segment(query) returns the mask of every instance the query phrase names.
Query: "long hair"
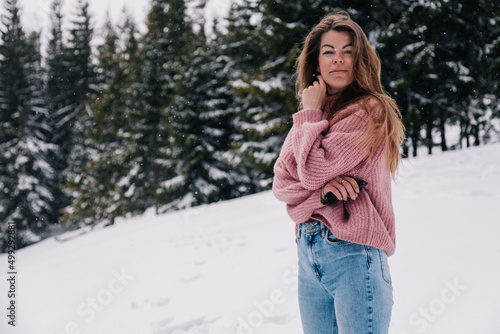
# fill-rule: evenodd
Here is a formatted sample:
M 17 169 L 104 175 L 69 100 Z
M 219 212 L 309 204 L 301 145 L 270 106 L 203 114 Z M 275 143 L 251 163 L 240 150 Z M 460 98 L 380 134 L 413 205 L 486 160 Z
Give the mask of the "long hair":
M 299 108 L 302 107 L 302 91 L 313 83 L 317 74 L 319 53 L 322 35 L 329 31 L 347 32 L 352 39 L 354 60 L 354 81 L 341 91 L 338 96 L 328 108 L 327 118 L 330 122 L 337 113 L 353 103 L 361 103 L 372 119 L 360 141 L 369 137 L 375 139 L 368 141 L 368 160 L 370 160 L 379 141 L 385 139 L 387 161 L 392 177 L 395 178 L 395 174 L 401 159 L 400 146 L 405 139 L 404 128 L 400 111 L 395 102 L 383 89 L 380 78 L 381 65 L 379 57 L 371 46 L 363 30 L 352 20 L 347 12 L 340 11 L 326 15 L 310 32 L 306 38 L 302 51 L 296 62 L 296 92 L 299 103 Z M 385 129 L 383 134 L 381 129 Z

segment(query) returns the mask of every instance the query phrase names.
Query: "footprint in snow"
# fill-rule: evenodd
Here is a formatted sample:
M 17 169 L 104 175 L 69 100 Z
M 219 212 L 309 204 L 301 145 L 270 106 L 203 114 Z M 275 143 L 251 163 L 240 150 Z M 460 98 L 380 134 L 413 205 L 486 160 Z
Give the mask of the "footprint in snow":
M 266 322 L 268 323 L 272 323 L 278 325 L 283 325 L 289 323 L 292 319 L 293 318 L 291 315 L 287 314 L 276 314 L 278 315 L 271 316 L 267 318 Z
M 137 310 L 142 308 L 143 307 L 162 307 L 168 305 L 170 302 L 170 298 L 162 297 L 160 297 L 155 300 L 151 301 L 147 299 L 140 301 L 135 301 L 131 303 L 130 308 L 133 310 Z
M 165 318 L 156 322 L 153 322 L 151 325 L 153 328 L 157 330 L 162 328 L 166 326 L 171 323 L 174 319 L 173 317 L 169 317 Z
M 170 299 L 165 297 L 162 297 L 158 298 L 154 304 L 158 307 L 162 307 L 168 304 L 169 304 L 170 300 Z
M 197 273 L 199 274 L 189 275 L 185 275 L 182 277 L 180 279 L 181 282 L 186 283 L 194 281 L 200 278 L 201 276 L 201 274 Z
M 192 263 L 197 266 L 199 266 L 205 264 L 206 262 L 205 260 L 200 258 L 201 259 L 195 259 Z
M 146 305 L 150 305 L 150 304 L 149 300 L 145 299 L 141 301 L 135 301 L 131 303 L 130 308 L 133 310 L 137 310 L 145 306 Z
M 497 194 L 496 193 L 485 191 L 475 190 L 477 191 L 472 191 L 468 194 L 471 196 L 478 197 L 493 197 Z
M 217 320 L 219 318 L 211 319 L 207 319 L 203 316 L 201 317 L 195 318 L 180 324 L 171 326 L 166 328 L 158 329 L 153 333 L 156 334 L 169 334 L 174 333 L 178 331 L 185 332 L 189 332 L 193 328 L 199 332 L 205 333 L 204 328 L 211 323 Z M 200 326 L 203 331 L 200 331 Z

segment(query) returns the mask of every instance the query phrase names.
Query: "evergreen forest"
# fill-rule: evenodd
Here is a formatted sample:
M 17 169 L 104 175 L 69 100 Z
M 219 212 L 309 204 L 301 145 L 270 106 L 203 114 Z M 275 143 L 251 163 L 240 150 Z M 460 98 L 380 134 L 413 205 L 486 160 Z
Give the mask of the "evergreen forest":
M 48 44 L 42 46 L 41 31 L 26 30 L 23 20 L 21 0 L 2 0 L 0 29 L 0 251 L 5 252 L 8 224 L 15 224 L 18 249 L 66 231 L 88 226 L 106 226 L 114 223 L 115 218 L 139 215 L 150 209 L 160 213 L 239 197 L 271 189 L 274 165 L 297 108 L 294 84 L 294 66 L 303 41 L 309 30 L 327 13 L 344 9 L 364 30 L 382 60 L 382 80 L 385 89 L 397 102 L 403 116 L 407 139 L 401 150 L 406 157 L 432 153 L 494 142 L 500 140 L 500 0 L 234 0 L 227 15 L 207 23 L 203 14 L 204 0 L 150 0 L 144 31 L 139 31 L 137 22 L 125 10 L 120 21 L 95 22 L 86 0 L 66 0 L 74 15 L 63 14 L 61 0 L 52 0 Z M 457 134 L 449 137 L 450 128 Z

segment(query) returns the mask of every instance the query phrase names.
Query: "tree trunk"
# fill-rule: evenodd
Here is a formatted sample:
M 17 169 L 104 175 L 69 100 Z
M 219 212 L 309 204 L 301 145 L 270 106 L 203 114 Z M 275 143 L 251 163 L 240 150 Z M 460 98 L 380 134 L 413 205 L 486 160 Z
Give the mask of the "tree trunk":
M 463 149 L 463 146 L 462 141 L 465 135 L 465 133 L 463 123 L 464 122 L 460 121 L 460 130 L 459 141 L 458 145 L 459 143 L 459 148 L 462 149 Z
M 427 122 L 426 137 L 427 144 L 428 148 L 428 154 L 431 155 L 432 153 L 433 144 L 432 133 L 432 124 L 431 122 Z
M 412 138 L 412 148 L 413 152 L 412 153 L 413 157 L 417 157 L 418 143 L 418 135 L 413 135 Z
M 470 147 L 469 130 L 469 124 L 466 124 L 465 131 L 464 130 L 466 142 L 466 147 L 468 148 Z
M 441 140 L 441 150 L 444 151 L 448 151 L 448 147 L 446 142 L 445 129 L 445 121 L 444 117 L 441 117 L 440 120 L 440 124 L 439 128 Z
M 408 156 L 409 152 L 409 148 L 407 144 L 407 143 L 406 141 L 403 145 L 403 150 L 402 154 L 403 158 L 409 157 Z
M 473 135 L 475 139 L 473 144 L 474 146 L 478 146 L 480 145 L 479 124 L 477 124 L 472 127 L 472 129 Z

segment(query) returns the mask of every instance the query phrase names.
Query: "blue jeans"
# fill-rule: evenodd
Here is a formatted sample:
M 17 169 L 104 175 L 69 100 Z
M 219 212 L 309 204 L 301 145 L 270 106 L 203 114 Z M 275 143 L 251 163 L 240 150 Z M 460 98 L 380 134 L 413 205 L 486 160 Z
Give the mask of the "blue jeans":
M 388 333 L 393 301 L 393 292 L 386 252 L 370 246 L 348 242 L 336 238 L 326 226 L 319 221 L 309 223 L 300 223 L 297 238 L 299 265 L 298 289 L 300 312 L 304 334 L 329 334 L 336 333 L 347 334 Z

